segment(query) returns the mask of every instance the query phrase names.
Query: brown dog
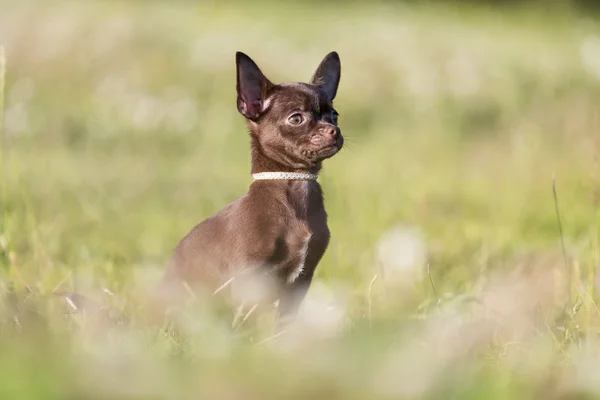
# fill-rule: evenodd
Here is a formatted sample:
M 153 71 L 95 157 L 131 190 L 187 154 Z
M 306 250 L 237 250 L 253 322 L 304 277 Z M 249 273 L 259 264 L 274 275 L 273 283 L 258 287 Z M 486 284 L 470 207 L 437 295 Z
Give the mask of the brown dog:
M 283 317 L 293 317 L 304 298 L 309 287 L 316 267 L 328 245 L 330 237 L 321 187 L 316 180 L 322 161 L 336 154 L 343 147 L 343 138 L 337 124 L 337 113 L 331 104 L 337 91 L 341 70 L 340 59 L 336 52 L 329 53 L 323 60 L 309 83 L 292 83 L 274 84 L 267 79 L 255 63 L 245 54 L 236 52 L 238 111 L 246 118 L 251 137 L 252 171 L 255 181 L 250 185 L 248 193 L 196 226 L 180 242 L 163 278 L 162 286 L 177 294 L 183 293 L 182 281 L 191 287 L 208 289 L 211 293 L 238 289 L 241 293 L 250 284 L 249 275 L 266 277 L 274 292 L 261 294 L 262 300 L 273 301 L 279 298 L 278 313 L 280 322 Z M 243 295 L 238 300 L 247 304 L 262 301 L 255 296 L 251 299 Z

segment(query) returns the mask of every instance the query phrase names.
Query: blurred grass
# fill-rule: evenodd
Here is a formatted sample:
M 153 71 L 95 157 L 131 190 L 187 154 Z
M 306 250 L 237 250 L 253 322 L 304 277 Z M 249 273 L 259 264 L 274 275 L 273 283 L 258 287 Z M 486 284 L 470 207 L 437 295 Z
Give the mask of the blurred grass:
M 0 228 L 0 265 L 5 295 L 1 312 L 0 398 L 138 398 L 237 397 L 408 398 L 516 398 L 551 398 L 581 393 L 597 396 L 599 388 L 593 385 L 600 323 L 596 285 L 600 223 L 600 30 L 595 19 L 576 13 L 503 10 L 462 5 L 381 3 L 313 4 L 186 2 L 63 2 L 58 6 L 43 2 L 2 2 L 0 44 L 5 44 L 8 62 L 5 97 L 2 221 Z M 316 282 L 345 298 L 344 329 L 331 339 L 309 343 L 313 350 L 289 354 L 249 345 L 246 337 L 229 337 L 226 330 L 196 322 L 184 336 L 145 327 L 134 317 L 146 290 L 156 281 L 178 240 L 196 223 L 244 193 L 249 182 L 249 142 L 242 119 L 235 110 L 234 51 L 246 51 L 273 81 L 306 80 L 327 51 L 338 50 L 344 70 L 336 104 L 348 146 L 326 164 L 322 177 L 333 240 L 317 272 Z M 442 301 L 440 310 L 427 276 L 413 283 L 377 280 L 368 299 L 369 283 L 382 266 L 377 257 L 378 241 L 394 226 L 413 226 L 424 234 L 432 281 Z M 125 299 L 135 327 L 87 332 L 89 323 L 63 314 L 61 300 L 50 295 L 55 290 L 75 289 L 107 303 L 116 300 L 98 291 L 104 286 Z M 575 308 L 563 309 L 568 295 L 552 289 L 566 281 L 552 194 L 552 175 L 556 175 Z M 495 325 L 470 306 L 469 297 L 508 308 L 509 319 Z M 532 296 L 535 312 L 520 319 L 522 297 Z M 397 242 L 399 256 L 412 250 Z M 462 323 L 453 332 L 454 316 Z

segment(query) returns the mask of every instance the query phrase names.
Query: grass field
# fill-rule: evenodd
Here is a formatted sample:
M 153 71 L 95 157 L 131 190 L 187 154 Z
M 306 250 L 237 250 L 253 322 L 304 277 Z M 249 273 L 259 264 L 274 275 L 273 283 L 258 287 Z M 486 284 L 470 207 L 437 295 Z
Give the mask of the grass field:
M 5 80 L 0 82 L 3 115 L 0 172 L 0 399 L 99 399 L 296 398 L 517 399 L 600 398 L 600 317 L 599 300 L 600 234 L 600 25 L 592 16 L 571 13 L 392 3 L 309 4 L 189 2 L 4 2 L 0 2 L 0 43 L 5 49 Z M 249 136 L 235 105 L 234 51 L 247 52 L 273 81 L 307 80 L 327 51 L 338 50 L 342 61 L 342 79 L 336 102 L 347 147 L 326 163 L 321 178 L 333 237 L 293 334 L 283 338 L 269 338 L 271 314 L 232 332 L 227 321 L 199 305 L 182 320 L 182 332 L 150 326 L 142 316 L 145 294 L 156 283 L 179 239 L 194 225 L 244 193 L 250 182 Z M 111 312 L 101 313 L 77 303 L 78 314 L 58 292 L 81 292 Z

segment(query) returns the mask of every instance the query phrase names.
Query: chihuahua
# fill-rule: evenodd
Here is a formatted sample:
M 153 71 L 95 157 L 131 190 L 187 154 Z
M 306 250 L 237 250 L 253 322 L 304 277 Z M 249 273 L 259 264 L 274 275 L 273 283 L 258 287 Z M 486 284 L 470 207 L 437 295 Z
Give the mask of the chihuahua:
M 251 140 L 251 172 L 254 179 L 245 195 L 193 228 L 179 243 L 160 284 L 174 295 L 185 293 L 187 287 L 208 289 L 207 294 L 228 291 L 241 303 L 277 302 L 277 323 L 293 320 L 309 288 L 317 265 L 326 251 L 330 238 L 322 191 L 317 179 L 324 161 L 341 151 L 344 141 L 338 123 L 338 114 L 332 104 L 337 92 L 341 71 L 340 59 L 336 52 L 329 53 L 321 62 L 309 83 L 287 83 L 275 84 L 265 77 L 255 62 L 243 52 L 236 52 L 237 90 L 237 109 L 246 118 Z M 256 285 L 250 276 L 260 276 L 266 284 Z M 259 286 L 262 293 L 257 297 L 248 287 Z M 232 292 L 246 293 L 239 296 Z

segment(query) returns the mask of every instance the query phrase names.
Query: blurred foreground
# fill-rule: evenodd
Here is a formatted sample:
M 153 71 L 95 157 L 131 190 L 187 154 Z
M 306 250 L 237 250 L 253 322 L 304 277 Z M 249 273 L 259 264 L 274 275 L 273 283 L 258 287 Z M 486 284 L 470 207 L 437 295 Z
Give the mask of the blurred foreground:
M 44 2 L 3 2 L 0 17 L 0 44 L 7 48 L 0 191 L 0 399 L 315 398 L 533 398 L 600 397 L 600 315 L 596 272 L 600 265 L 600 28 L 595 20 L 573 14 L 481 9 L 471 7 L 383 5 L 268 5 L 178 2 L 85 2 L 54 5 Z M 338 50 L 342 60 L 342 79 L 336 102 L 347 147 L 325 165 L 322 181 L 333 236 L 293 335 L 269 339 L 272 315 L 267 314 L 232 331 L 230 323 L 198 303 L 182 321 L 184 332 L 149 327 L 140 313 L 147 290 L 156 282 L 178 240 L 195 224 L 244 193 L 249 182 L 249 139 L 235 105 L 234 51 L 247 52 L 273 81 L 307 80 L 327 51 Z M 93 307 L 52 293 L 75 290 L 97 301 Z M 566 252 L 562 248 L 553 192 L 554 177 Z

